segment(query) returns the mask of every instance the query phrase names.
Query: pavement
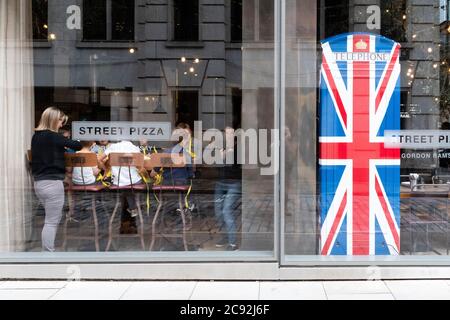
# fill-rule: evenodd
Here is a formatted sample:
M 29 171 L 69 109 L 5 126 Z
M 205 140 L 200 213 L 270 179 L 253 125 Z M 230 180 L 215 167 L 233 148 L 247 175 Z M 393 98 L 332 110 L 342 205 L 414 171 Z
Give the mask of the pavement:
M 178 281 L 168 282 L 133 282 L 93 281 L 85 282 L 77 281 L 73 282 L 65 281 L 0 281 L 0 300 L 187 300 L 320 300 L 450 300 L 450 280 L 411 280 L 409 281 L 366 281 L 302 282 L 296 281 L 262 282 L 254 281 L 218 282 L 192 281 L 182 282 Z

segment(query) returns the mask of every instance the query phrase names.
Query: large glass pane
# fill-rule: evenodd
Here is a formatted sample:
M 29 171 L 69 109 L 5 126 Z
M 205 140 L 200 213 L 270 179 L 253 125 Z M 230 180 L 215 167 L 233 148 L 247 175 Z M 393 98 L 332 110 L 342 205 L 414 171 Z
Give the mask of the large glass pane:
M 317 61 L 317 30 L 316 5 L 315 1 L 293 1 L 286 1 L 286 60 L 285 117 L 284 138 L 284 180 L 285 193 L 284 197 L 285 217 L 285 251 L 288 255 L 297 254 L 314 255 L 317 251 L 318 242 L 317 231 L 318 226 L 316 197 L 317 187 L 316 131 L 317 127 L 317 77 L 316 73 Z
M 6 97 L 0 123 L 12 140 L 1 139 L 0 149 L 10 157 L 0 162 L 0 206 L 8 211 L 0 218 L 0 253 L 15 251 L 38 252 L 44 251 L 69 252 L 147 252 L 151 258 L 153 252 L 193 252 L 207 259 L 213 254 L 240 260 L 254 257 L 253 251 L 272 257 L 274 248 L 274 204 L 277 146 L 274 77 L 274 1 L 255 1 L 255 6 L 244 6 L 238 1 L 195 1 L 134 1 L 95 1 L 84 0 L 81 7 L 83 15 L 79 16 L 68 1 L 48 1 L 48 28 L 52 34 L 47 45 L 3 46 L 4 41 L 26 42 L 19 30 L 13 29 L 0 35 L 0 96 Z M 21 9 L 8 0 L 8 11 L 25 29 L 33 24 L 25 12 L 32 13 L 31 7 Z M 263 34 L 269 35 L 242 41 L 242 34 Z M 174 42 L 170 30 L 175 30 L 175 40 L 201 40 L 201 42 Z M 42 7 L 33 8 L 34 16 L 41 16 Z M 0 29 L 5 24 L 0 11 Z M 264 47 L 254 42 L 264 38 Z M 73 13 L 70 17 L 66 12 L 70 5 Z M 52 105 L 65 114 L 49 109 Z M 77 17 L 82 23 L 77 29 Z
M 404 0 L 388 1 L 312 1 L 286 1 L 286 65 L 285 148 L 285 251 L 288 256 L 303 255 L 336 256 L 391 256 L 410 255 L 447 256 L 449 252 L 448 183 L 449 117 L 447 96 L 449 73 L 448 57 L 449 23 L 448 2 L 439 0 L 422 2 Z M 311 21 L 312 12 L 317 19 Z

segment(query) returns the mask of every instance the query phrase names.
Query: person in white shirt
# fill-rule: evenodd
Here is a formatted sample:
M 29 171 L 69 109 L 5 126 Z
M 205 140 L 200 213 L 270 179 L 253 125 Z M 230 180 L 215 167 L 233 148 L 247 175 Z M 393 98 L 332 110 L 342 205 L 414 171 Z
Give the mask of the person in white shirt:
M 141 177 L 137 168 L 131 168 L 131 175 L 127 167 L 112 167 L 112 183 L 115 185 L 120 187 L 129 186 L 132 184 L 140 184 L 142 181 L 142 177 Z M 141 153 L 140 148 L 136 146 L 132 143 L 128 141 L 122 141 L 115 144 L 111 144 L 105 151 L 106 156 L 108 156 L 112 153 Z M 120 176 L 118 175 L 120 170 Z
M 120 234 L 137 234 L 136 216 L 138 215 L 138 208 L 132 191 L 123 191 L 121 194 L 122 210 Z M 128 167 L 111 167 L 112 177 L 112 184 L 116 186 L 123 187 L 142 183 L 142 178 L 137 168 L 131 168 L 129 171 Z M 141 149 L 129 141 L 122 141 L 115 144 L 111 144 L 105 151 L 106 161 L 111 153 L 136 153 L 141 154 Z
M 74 185 L 92 185 L 96 183 L 97 177 L 100 172 L 100 170 L 98 166 L 90 168 L 74 167 L 72 173 L 72 181 Z M 91 153 L 91 148 L 96 143 L 89 141 L 83 141 L 81 143 L 83 147 L 78 153 Z

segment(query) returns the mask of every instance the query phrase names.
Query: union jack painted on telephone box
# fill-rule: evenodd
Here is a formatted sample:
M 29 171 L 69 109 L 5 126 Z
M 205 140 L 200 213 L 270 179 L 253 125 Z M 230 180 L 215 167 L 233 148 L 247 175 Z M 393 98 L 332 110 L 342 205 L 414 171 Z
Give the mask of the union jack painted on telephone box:
M 400 130 L 400 44 L 381 36 L 363 33 L 353 33 L 336 36 L 322 42 L 323 55 L 320 90 L 320 168 L 321 190 L 320 220 L 321 228 L 321 255 L 398 255 L 400 251 L 400 150 L 385 148 L 384 141 L 384 130 Z

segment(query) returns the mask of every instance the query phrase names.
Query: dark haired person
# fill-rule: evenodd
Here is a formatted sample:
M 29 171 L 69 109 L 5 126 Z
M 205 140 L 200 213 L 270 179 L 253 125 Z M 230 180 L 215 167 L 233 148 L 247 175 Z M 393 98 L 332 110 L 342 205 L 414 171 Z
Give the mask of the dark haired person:
M 59 135 L 60 134 L 67 139 L 71 139 L 71 137 L 72 133 L 70 128 L 68 126 L 64 125 L 59 131 Z M 71 154 L 76 152 L 76 151 L 70 148 L 66 148 L 66 153 L 71 153 Z M 68 118 L 66 115 L 64 121 L 67 122 Z
M 168 170 L 163 170 L 163 179 L 162 183 L 165 185 L 189 185 L 194 175 L 193 166 L 194 157 L 190 148 L 190 144 L 192 140 L 191 136 L 190 129 L 176 128 L 172 134 L 171 140 L 175 143 L 172 147 L 162 151 L 163 153 L 172 154 L 177 154 L 184 155 L 186 162 L 186 166 L 182 168 L 175 168 Z M 155 168 L 153 176 L 155 172 L 159 172 L 162 170 L 159 168 Z
M 32 139 L 32 171 L 35 182 L 35 191 L 38 198 L 45 208 L 45 224 L 42 233 L 42 242 L 43 250 L 50 252 L 55 252 L 55 240 L 58 226 L 61 220 L 65 197 L 63 180 L 64 181 L 66 172 L 64 155 L 67 149 L 71 149 L 77 151 L 82 149 L 81 143 L 70 140 L 59 134 L 58 132 L 67 121 L 67 116 L 59 109 L 52 107 L 45 110 L 41 117 L 39 125 Z

